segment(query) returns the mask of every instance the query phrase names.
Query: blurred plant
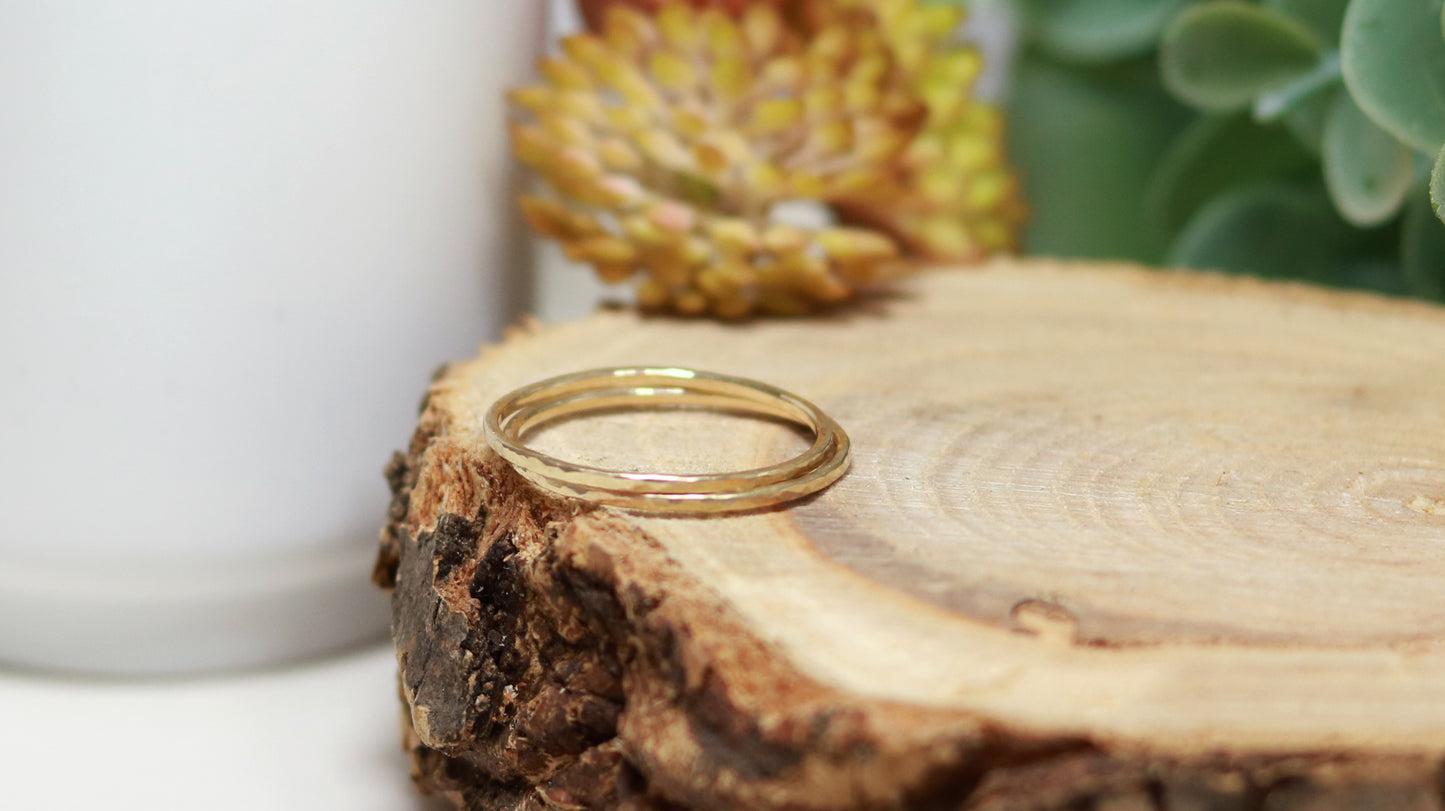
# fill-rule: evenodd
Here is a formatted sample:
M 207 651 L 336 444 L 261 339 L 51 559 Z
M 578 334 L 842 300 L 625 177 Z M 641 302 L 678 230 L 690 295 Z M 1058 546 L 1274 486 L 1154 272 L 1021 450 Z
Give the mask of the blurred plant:
M 845 220 L 882 228 L 901 242 L 914 255 L 932 259 L 972 261 L 994 251 L 1017 249 L 1017 231 L 1026 214 L 1019 195 L 1019 184 L 1004 155 L 1004 119 L 1001 109 L 958 92 L 959 87 L 971 89 L 984 65 L 976 49 L 945 47 L 960 23 L 960 14 L 944 5 L 922 6 L 910 0 L 794 0 L 790 8 L 795 20 L 812 37 L 866 11 L 873 17 L 911 92 L 925 104 L 926 116 L 916 137 L 900 153 L 895 170 L 884 178 L 886 185 L 835 204 Z
M 607 10 L 612 6 L 625 5 L 650 14 L 655 14 L 666 4 L 684 1 L 695 8 L 717 8 L 735 16 L 739 15 L 751 4 L 762 2 L 778 5 L 784 0 L 577 0 L 577 5 L 590 30 L 599 31 L 603 29 Z
M 796 314 L 841 300 L 902 269 L 905 257 L 972 258 L 1011 245 L 1022 215 L 1013 178 L 1003 163 L 1001 120 L 969 102 L 969 88 L 980 67 L 975 53 L 946 44 L 960 16 L 956 9 L 913 2 L 809 4 L 782 12 L 773 1 L 746 4 L 737 15 L 726 13 L 736 2 L 665 3 L 652 14 L 632 7 L 647 0 L 607 3 L 601 30 L 566 38 L 561 55 L 542 61 L 543 84 L 516 90 L 510 100 L 526 115 L 512 130 L 514 151 L 545 180 L 549 194 L 524 196 L 521 207 L 534 230 L 559 240 L 570 258 L 592 264 L 601 278 L 616 283 L 638 277 L 637 300 L 645 307 L 734 318 L 757 312 Z M 773 221 L 776 205 L 797 200 L 826 201 L 847 217 L 846 225 L 808 229 Z
M 1018 0 L 1027 44 L 1010 103 L 1014 157 L 1024 175 L 1035 218 L 1025 244 L 1033 252 L 1093 256 L 1123 256 L 1149 262 L 1291 277 L 1445 300 L 1445 228 L 1439 221 L 1445 186 L 1445 0 Z

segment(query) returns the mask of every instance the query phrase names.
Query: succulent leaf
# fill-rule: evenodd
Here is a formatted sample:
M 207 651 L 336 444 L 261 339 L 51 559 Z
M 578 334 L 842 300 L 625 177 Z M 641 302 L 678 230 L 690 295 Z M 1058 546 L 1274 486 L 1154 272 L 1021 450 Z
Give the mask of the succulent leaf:
M 1165 86 L 1183 101 L 1201 108 L 1223 110 L 1242 107 L 1263 93 L 1280 88 L 1313 68 L 1323 52 L 1313 32 L 1297 21 L 1274 10 L 1235 0 L 1212 0 L 1183 10 L 1171 21 L 1163 35 L 1160 58 L 1161 74 Z
M 1430 197 L 1435 213 L 1441 220 L 1445 222 L 1445 146 L 1441 150 L 1435 161 L 1430 182 Z
M 1341 273 L 1341 250 L 1348 239 L 1348 228 L 1334 213 L 1324 196 L 1290 185 L 1268 184 L 1239 187 L 1216 198 L 1196 213 L 1174 243 L 1169 262 L 1177 267 L 1309 280 L 1329 284 L 1337 283 Z
M 1169 19 L 1185 4 L 1186 0 L 1033 0 L 1025 6 L 1031 34 L 1041 47 L 1060 58 L 1077 62 L 1094 63 L 1140 55 L 1152 49 L 1159 34 Z
M 1398 212 L 1411 185 L 1415 153 L 1391 134 L 1382 129 L 1363 113 L 1348 93 L 1340 93 L 1328 118 L 1324 131 L 1322 159 L 1326 187 L 1336 208 L 1346 220 L 1358 226 L 1367 227 L 1385 222 Z
M 1264 0 L 1264 6 L 1289 16 L 1308 26 L 1325 46 L 1332 47 L 1338 42 L 1345 13 L 1350 0 Z
M 1262 94 L 1255 99 L 1253 107 L 1254 118 L 1261 122 L 1270 122 L 1287 116 L 1298 108 L 1338 87 L 1342 79 L 1339 51 L 1331 51 L 1324 54 L 1313 68 L 1279 88 Z
M 1157 264 L 1170 249 L 1159 241 L 1171 239 L 1174 262 L 1421 296 L 1445 302 L 1445 205 L 1445 0 L 1183 0 L 1013 0 L 1023 6 L 1026 38 L 1014 70 L 1010 98 L 1011 152 L 1025 178 L 1033 216 L 1026 235 L 1030 251 L 1077 257 L 1125 257 Z M 1106 36 L 1146 28 L 1146 15 L 1163 7 L 1174 13 L 1154 42 Z M 1122 79 L 1154 44 L 1158 49 L 1148 87 L 1132 86 Z M 1196 109 L 1183 112 L 1156 96 L 1162 90 Z M 1116 16 L 1121 8 L 1148 5 L 1127 21 Z M 928 184 L 927 194 L 946 195 L 946 190 Z M 1083 43 L 1070 52 L 1069 36 Z
M 1243 113 L 1203 116 L 1177 137 L 1155 168 L 1144 197 L 1145 213 L 1169 234 L 1178 231 L 1203 204 L 1232 187 L 1298 176 L 1313 166 L 1314 161 L 1289 132 L 1279 128 L 1262 126 Z
M 1084 69 L 1039 59 L 1023 61 L 1015 78 L 1010 105 L 1010 153 L 1023 179 L 1032 214 L 1024 239 L 1029 252 L 1056 256 L 1125 258 L 1146 263 L 1161 262 L 1168 239 L 1160 229 L 1143 228 L 1145 217 L 1140 207 L 1152 170 L 1184 124 L 1190 111 L 1178 106 L 1159 86 L 1153 65 L 1142 60 L 1126 69 Z
M 1346 15 L 1341 37 L 1342 63 L 1345 82 L 1360 108 L 1376 123 L 1413 148 L 1434 154 L 1445 142 L 1445 39 L 1441 35 L 1441 16 L 1445 0 L 1352 0 Z
M 1330 113 L 1334 106 L 1336 96 L 1347 92 L 1342 85 L 1329 90 L 1311 95 L 1298 102 L 1282 115 L 1281 123 L 1309 153 L 1318 158 L 1323 150 L 1323 132 Z
M 1407 208 L 1402 224 L 1400 253 L 1406 285 L 1409 292 L 1422 298 L 1445 302 L 1445 228 L 1432 212 L 1432 202 L 1422 192 Z

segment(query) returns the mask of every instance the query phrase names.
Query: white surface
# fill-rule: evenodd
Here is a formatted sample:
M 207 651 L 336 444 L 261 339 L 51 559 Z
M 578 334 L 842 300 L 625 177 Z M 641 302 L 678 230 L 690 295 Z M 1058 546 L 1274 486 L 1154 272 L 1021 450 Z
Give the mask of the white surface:
M 291 669 L 198 680 L 126 683 L 58 680 L 0 670 L 0 774 L 5 775 L 3 808 L 30 811 L 69 811 L 92 808 L 113 811 L 424 811 L 450 807 L 418 796 L 409 783 L 407 758 L 400 748 L 394 655 L 389 645 L 368 648 L 342 657 Z
M 170 649 L 192 651 L 189 662 L 155 661 L 152 670 L 271 661 L 355 639 L 352 625 L 314 623 L 301 635 L 273 624 L 223 636 L 198 619 L 214 606 L 204 595 L 220 587 L 235 606 L 231 625 L 248 623 L 246 600 L 294 615 L 302 606 L 272 603 L 298 555 L 319 562 L 307 571 L 350 565 L 323 592 L 338 597 L 321 616 L 341 616 L 367 592 L 367 559 L 388 500 L 380 473 L 392 450 L 406 444 L 430 373 L 445 360 L 469 357 L 511 317 L 504 281 L 526 249 L 511 208 L 516 167 L 506 147 L 504 88 L 531 70 L 543 13 L 537 4 L 497 0 L 133 0 L 123 3 L 0 1 L 0 444 L 0 571 L 43 570 L 50 590 L 0 617 L 0 660 L 34 662 L 102 668 L 137 669 L 133 624 L 161 614 Z M 91 615 L 100 643 L 53 652 L 71 628 L 45 607 L 127 592 L 126 572 L 174 572 L 150 607 L 131 600 Z M 220 568 L 254 566 L 270 552 L 275 573 L 245 597 Z M 184 595 L 201 595 L 194 613 L 177 604 Z M 81 591 L 78 584 L 108 580 L 116 587 Z
M 286 555 L 274 551 L 171 564 L 146 561 L 116 562 L 103 566 L 60 566 L 51 558 L 30 563 L 13 554 L 0 561 L 0 667 L 7 663 L 86 673 L 146 674 L 209 671 L 254 665 L 258 660 L 286 661 L 383 638 L 388 614 L 386 597 L 366 580 L 376 555 L 374 542 L 353 549 L 308 551 Z

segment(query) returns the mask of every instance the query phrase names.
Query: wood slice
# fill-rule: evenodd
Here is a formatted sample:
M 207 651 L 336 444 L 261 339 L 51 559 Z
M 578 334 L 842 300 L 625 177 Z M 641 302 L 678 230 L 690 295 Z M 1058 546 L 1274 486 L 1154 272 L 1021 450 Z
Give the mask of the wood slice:
M 448 371 L 433 385 L 413 443 L 391 468 L 395 499 L 376 574 L 394 592 L 395 632 L 417 782 L 469 808 L 782 809 L 1442 809 L 1445 795 L 1445 311 L 1408 302 L 1221 277 L 1022 261 L 920 276 L 894 296 L 830 318 L 728 325 L 605 312 L 574 324 L 528 328 Z M 767 380 L 817 402 L 852 434 L 853 470 L 824 494 L 784 509 L 712 518 L 644 517 L 549 496 L 525 483 L 486 448 L 480 416 L 499 394 L 542 377 L 598 366 L 676 364 Z M 637 470 L 701 471 L 748 468 L 795 454 L 805 440 L 774 424 L 712 413 L 609 414 L 545 429 L 533 443 L 563 458 Z

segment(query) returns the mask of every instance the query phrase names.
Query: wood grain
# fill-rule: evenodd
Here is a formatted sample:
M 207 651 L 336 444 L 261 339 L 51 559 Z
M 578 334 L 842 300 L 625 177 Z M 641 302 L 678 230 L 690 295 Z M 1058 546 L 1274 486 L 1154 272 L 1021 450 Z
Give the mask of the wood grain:
M 583 807 L 690 808 L 1050 808 L 1083 801 L 1108 808 L 1359 807 L 1350 797 L 1390 797 L 1368 807 L 1440 808 L 1445 702 L 1445 313 L 1424 305 L 1229 278 L 1031 261 L 922 276 L 895 296 L 828 319 L 725 325 L 606 312 L 573 324 L 531 329 L 451 370 L 433 387 L 419 433 L 394 480 L 398 496 L 378 570 L 395 585 L 404 686 L 429 681 L 431 690 L 404 689 L 412 719 L 457 703 L 498 704 L 476 679 L 503 655 L 465 651 L 455 638 L 488 634 L 488 597 L 471 588 L 500 537 L 524 565 L 509 583 L 529 595 L 511 609 L 528 629 L 514 644 L 516 702 L 539 701 L 541 685 L 559 683 L 544 636 L 587 648 L 618 671 L 589 745 L 539 766 L 508 765 L 499 736 L 517 720 L 460 724 L 449 738 L 420 725 L 413 740 L 424 784 L 471 802 L 482 783 L 517 786 L 509 808 L 546 807 L 547 786 L 592 757 Z M 833 488 L 793 508 L 707 520 L 630 515 L 549 498 L 514 480 L 481 440 L 480 414 L 499 394 L 542 377 L 592 367 L 645 363 L 684 365 L 767 380 L 817 402 L 851 433 L 855 467 Z M 715 415 L 651 413 L 588 418 L 545 430 L 534 444 L 564 458 L 632 469 L 690 471 L 746 468 L 796 452 L 801 438 L 769 423 Z M 439 525 L 468 521 L 454 552 L 460 575 L 437 568 Z M 768 740 L 788 755 L 768 768 L 734 762 Z M 436 664 L 416 665 L 418 644 Z

